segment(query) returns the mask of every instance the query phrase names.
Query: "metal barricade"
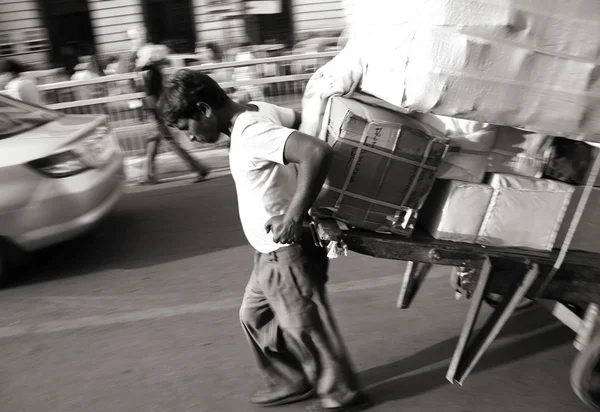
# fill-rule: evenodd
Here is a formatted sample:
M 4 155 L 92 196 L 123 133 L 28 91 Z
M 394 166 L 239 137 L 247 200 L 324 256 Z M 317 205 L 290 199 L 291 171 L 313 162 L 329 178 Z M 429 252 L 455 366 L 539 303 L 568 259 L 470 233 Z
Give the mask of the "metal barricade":
M 145 95 L 136 91 L 135 85 L 136 73 L 127 73 L 103 76 L 91 80 L 69 81 L 39 85 L 38 87 L 49 108 L 71 114 L 102 114 L 107 115 L 111 126 L 116 132 L 125 154 L 131 157 L 143 154 L 148 134 L 154 132 L 151 120 L 142 108 L 140 100 Z M 246 92 L 254 99 L 260 99 L 273 104 L 300 110 L 303 91 L 314 70 L 332 59 L 338 52 L 327 52 L 266 58 L 240 62 L 216 63 L 185 67 L 189 69 L 202 71 L 214 78 L 234 98 L 238 98 Z M 236 70 L 252 67 L 255 74 L 249 78 L 241 76 L 243 80 L 234 81 Z M 181 67 L 165 68 L 165 75 L 169 75 Z M 190 143 L 182 136 L 178 136 L 184 145 L 191 149 Z M 310 63 L 303 66 L 303 62 Z

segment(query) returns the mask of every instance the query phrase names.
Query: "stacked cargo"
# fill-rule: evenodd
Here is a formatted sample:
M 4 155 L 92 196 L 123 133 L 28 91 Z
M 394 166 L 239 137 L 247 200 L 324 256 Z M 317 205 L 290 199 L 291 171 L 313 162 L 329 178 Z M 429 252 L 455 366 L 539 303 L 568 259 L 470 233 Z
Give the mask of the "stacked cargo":
M 352 29 L 352 45 L 360 51 L 363 67 L 362 91 L 381 99 L 381 105 L 372 98 L 331 98 L 326 137 L 337 153 L 332 172 L 318 206 L 332 210 L 336 218 L 359 228 L 411 236 L 417 214 L 419 224 L 437 239 L 497 246 L 551 250 L 563 244 L 598 150 L 587 143 L 553 136 L 565 136 L 595 142 L 600 140 L 600 4 L 597 0 L 579 0 L 567 3 L 556 0 L 437 0 L 417 3 L 403 0 L 381 2 L 381 7 L 357 0 Z M 571 249 L 600 252 L 600 208 L 600 183 L 598 179 L 571 242 Z
M 414 111 L 455 117 L 540 131 L 550 135 L 585 135 L 589 141 L 600 141 L 600 3 L 596 0 L 433 0 L 424 1 L 397 0 L 356 0 L 350 35 L 362 58 L 363 68 L 362 90 L 393 104 Z
M 334 212 L 334 217 L 351 225 L 371 230 L 406 235 L 410 235 L 416 222 L 417 213 L 422 206 L 435 180 L 438 167 L 448 148 L 447 140 L 441 132 L 410 116 L 342 97 L 332 97 L 330 104 L 330 114 L 326 124 L 327 130 L 326 139 L 334 147 L 334 158 L 331 172 L 316 206 Z

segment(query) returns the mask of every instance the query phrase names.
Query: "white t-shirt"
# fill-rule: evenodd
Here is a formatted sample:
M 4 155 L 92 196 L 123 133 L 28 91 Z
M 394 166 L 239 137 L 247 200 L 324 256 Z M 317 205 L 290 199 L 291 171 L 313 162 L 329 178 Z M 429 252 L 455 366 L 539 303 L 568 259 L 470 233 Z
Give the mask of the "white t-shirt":
M 260 110 L 245 112 L 239 115 L 232 129 L 229 154 L 231 171 L 236 186 L 241 223 L 245 234 L 250 244 L 260 253 L 269 253 L 287 245 L 275 244 L 272 233 L 267 234 L 264 227 L 266 222 L 272 217 L 281 215 L 285 213 L 295 192 L 297 183 L 297 172 L 294 164 L 284 165 L 284 148 L 287 140 L 293 130 L 295 115 L 293 110 L 279 107 L 268 103 L 252 102 Z
M 34 81 L 30 79 L 23 76 L 18 76 L 9 82 L 5 87 L 7 91 L 9 96 L 21 101 L 38 105 L 42 105 L 42 99 L 40 94 Z
M 75 89 L 77 96 L 77 100 L 85 100 L 92 99 L 99 96 L 99 87 L 97 84 L 95 85 L 77 86 Z M 95 79 L 101 77 L 98 74 L 86 69 L 86 70 L 77 71 L 71 76 L 71 80 L 76 81 L 82 81 Z

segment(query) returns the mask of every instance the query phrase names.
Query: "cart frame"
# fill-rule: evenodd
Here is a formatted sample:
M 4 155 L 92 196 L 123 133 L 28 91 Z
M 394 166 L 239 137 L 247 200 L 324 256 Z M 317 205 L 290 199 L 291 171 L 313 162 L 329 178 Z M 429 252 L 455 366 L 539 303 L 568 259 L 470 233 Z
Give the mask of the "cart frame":
M 553 315 L 577 334 L 573 344 L 580 353 L 573 364 L 571 372 L 571 383 L 576 394 L 591 408 L 600 411 L 600 395 L 595 395 L 590 388 L 595 369 L 600 362 L 600 255 L 571 251 L 556 274 L 551 271 L 559 253 L 510 248 L 488 247 L 470 244 L 435 240 L 430 236 L 418 231 L 410 238 L 347 228 L 344 224 L 328 218 L 314 218 L 312 225 L 316 243 L 323 247 L 331 242 L 342 242 L 349 250 L 378 258 L 399 260 L 408 262 L 403 278 L 397 306 L 402 309 L 409 308 L 431 268 L 435 265 L 454 267 L 450 280 L 456 291 L 457 297 L 466 296 L 471 302 L 446 375 L 448 381 L 462 385 L 524 298 L 534 299 L 550 310 Z M 499 294 L 502 298 L 479 331 L 474 331 L 482 304 L 489 293 Z

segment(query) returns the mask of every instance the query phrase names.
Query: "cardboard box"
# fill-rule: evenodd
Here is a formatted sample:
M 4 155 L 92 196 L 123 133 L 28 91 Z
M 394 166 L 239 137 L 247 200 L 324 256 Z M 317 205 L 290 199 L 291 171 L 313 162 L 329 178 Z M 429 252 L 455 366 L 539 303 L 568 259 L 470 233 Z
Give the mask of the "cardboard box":
M 332 97 L 328 124 L 327 142 L 335 149 L 333 163 L 324 188 L 314 207 L 334 210 L 334 217 L 352 226 L 370 230 L 408 235 L 412 233 L 417 215 L 434 182 L 437 168 L 447 149 L 447 139 L 437 135 L 438 131 L 409 116 L 346 98 Z
M 476 243 L 492 246 L 517 247 L 545 250 L 552 250 L 556 238 L 574 190 L 574 186 L 551 180 L 534 178 L 503 174 L 490 174 L 488 181 L 494 192 L 484 220 L 479 232 Z
M 476 183 L 438 179 L 434 185 L 419 215 L 418 223 L 436 239 L 470 243 L 475 243 L 488 208 L 494 191 L 490 184 Z
M 584 251 L 594 253 L 600 253 L 600 206 L 600 188 L 593 188 L 570 245 L 569 250 L 573 250 Z M 564 218 L 557 236 L 555 244 L 555 248 L 559 249 L 563 245 L 570 225 L 583 192 L 584 186 L 576 186 L 575 191 Z
M 494 145 L 490 152 L 488 159 L 487 172 L 494 173 L 516 174 L 516 175 L 539 178 L 543 176 L 546 165 L 549 163 L 552 152 L 552 147 L 553 137 L 543 134 L 529 132 L 514 128 L 508 127 L 497 127 L 497 137 Z
M 423 2 L 404 0 L 357 0 L 352 23 L 351 41 L 360 51 L 364 70 L 361 89 L 395 105 L 412 110 L 534 130 L 551 135 L 581 135 L 590 141 L 600 142 L 600 83 L 598 72 L 600 57 L 600 40 L 598 24 L 600 20 L 600 3 L 596 0 L 575 0 L 567 2 L 558 0 L 434 0 Z

